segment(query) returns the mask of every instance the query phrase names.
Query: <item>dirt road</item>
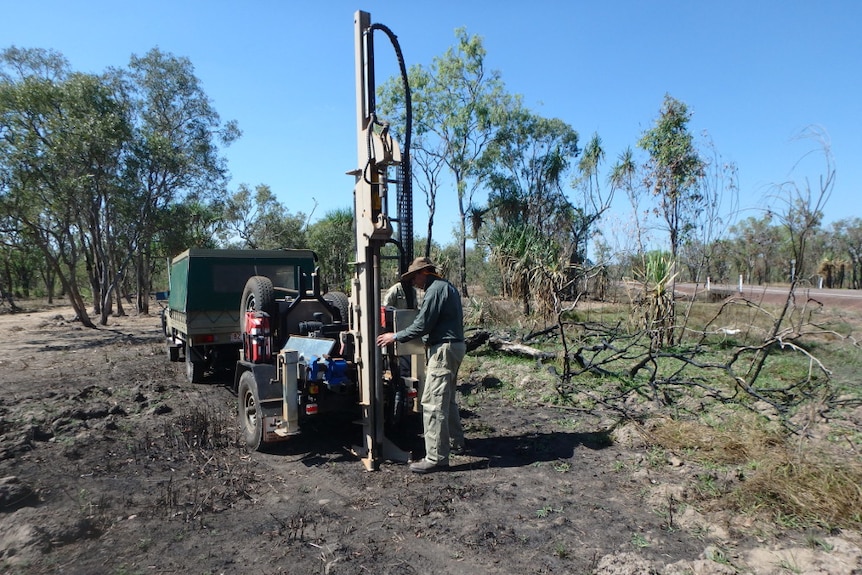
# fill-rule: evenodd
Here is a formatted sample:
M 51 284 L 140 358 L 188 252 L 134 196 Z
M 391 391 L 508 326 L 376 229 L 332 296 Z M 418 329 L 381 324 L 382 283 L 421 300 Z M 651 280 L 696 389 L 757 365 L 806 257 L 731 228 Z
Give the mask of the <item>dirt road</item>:
M 829 308 L 851 311 L 862 311 L 862 290 L 836 289 L 808 287 L 799 285 L 796 289 L 794 300 L 799 307 L 806 304 L 810 307 L 823 306 Z M 777 305 L 782 304 L 787 298 L 789 291 L 789 285 L 754 285 L 744 284 L 741 293 L 738 285 L 728 285 L 712 284 L 709 290 L 715 294 L 715 300 L 727 297 L 741 297 L 755 303 Z M 705 298 L 705 285 L 697 285 L 690 283 L 678 283 L 675 287 L 678 292 L 689 296 L 694 293 L 698 293 L 700 298 Z

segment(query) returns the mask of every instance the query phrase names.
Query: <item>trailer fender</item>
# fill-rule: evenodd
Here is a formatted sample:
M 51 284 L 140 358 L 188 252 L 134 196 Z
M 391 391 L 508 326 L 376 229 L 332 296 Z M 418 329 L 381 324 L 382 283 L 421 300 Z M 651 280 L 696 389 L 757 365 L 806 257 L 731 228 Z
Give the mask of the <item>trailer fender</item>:
M 264 401 L 282 398 L 282 389 L 275 364 L 255 364 L 244 361 L 238 361 L 234 377 L 233 390 L 238 391 L 240 379 L 245 372 L 251 372 L 253 376 L 260 400 Z

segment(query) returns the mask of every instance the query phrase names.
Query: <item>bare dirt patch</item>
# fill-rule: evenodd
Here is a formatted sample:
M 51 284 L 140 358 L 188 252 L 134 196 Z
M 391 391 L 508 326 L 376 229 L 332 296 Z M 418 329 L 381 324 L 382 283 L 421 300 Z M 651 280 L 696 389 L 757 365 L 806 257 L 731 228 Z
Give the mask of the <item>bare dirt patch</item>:
M 671 460 L 656 465 L 638 435 L 625 428 L 609 433 L 606 423 L 586 414 L 512 403 L 494 382 L 516 374 L 462 373 L 462 411 L 470 449 L 467 455 L 455 458 L 450 472 L 421 476 L 410 474 L 405 465 L 389 464 L 370 474 L 348 451 L 358 440 L 359 427 L 348 421 L 322 421 L 301 438 L 270 453 L 250 453 L 242 448 L 235 422 L 235 398 L 221 376 L 202 386 L 185 383 L 183 366 L 167 362 L 157 316 L 113 318 L 110 326 L 91 331 L 70 320 L 70 308 L 0 316 L 0 518 L 0 571 L 13 574 L 188 573 L 394 574 L 527 573 L 789 573 L 860 573 L 861 553 L 857 534 L 763 532 L 748 518 L 709 514 L 682 503 L 690 472 L 683 461 Z M 418 420 L 395 440 L 421 457 Z M 530 385 L 528 373 L 518 375 L 521 385 Z

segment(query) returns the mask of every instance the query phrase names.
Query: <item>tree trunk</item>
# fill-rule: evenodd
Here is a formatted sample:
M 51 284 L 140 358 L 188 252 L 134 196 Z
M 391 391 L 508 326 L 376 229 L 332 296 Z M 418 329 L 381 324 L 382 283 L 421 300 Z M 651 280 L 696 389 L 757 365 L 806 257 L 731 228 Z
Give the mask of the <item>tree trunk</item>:
M 126 315 L 126 312 L 124 310 L 122 299 L 122 295 L 121 291 L 118 286 L 115 290 L 116 300 L 116 316 L 121 317 Z
M 7 301 L 9 305 L 12 312 L 21 311 L 14 301 L 13 296 L 11 292 L 4 289 L 0 285 L 0 301 L 4 300 Z
M 145 258 L 143 254 L 139 254 L 136 258 L 136 275 L 137 293 L 136 300 L 137 312 L 140 314 L 149 314 L 149 293 L 152 286 L 150 285 L 151 279 L 150 270 L 150 266 L 145 262 Z
M 86 303 L 78 290 L 77 285 L 72 282 L 68 282 L 62 274 L 59 274 L 65 291 L 76 315 L 76 319 L 81 322 L 84 327 L 92 328 L 96 328 L 87 311 Z
M 466 275 L 466 213 L 464 205 L 464 190 L 465 182 L 456 174 L 456 187 L 458 195 L 459 219 L 460 230 L 459 263 L 459 286 L 462 297 L 468 297 L 468 291 Z
M 48 303 L 52 305 L 55 295 L 55 278 L 54 273 L 51 267 L 47 266 L 42 273 L 44 283 L 47 295 Z

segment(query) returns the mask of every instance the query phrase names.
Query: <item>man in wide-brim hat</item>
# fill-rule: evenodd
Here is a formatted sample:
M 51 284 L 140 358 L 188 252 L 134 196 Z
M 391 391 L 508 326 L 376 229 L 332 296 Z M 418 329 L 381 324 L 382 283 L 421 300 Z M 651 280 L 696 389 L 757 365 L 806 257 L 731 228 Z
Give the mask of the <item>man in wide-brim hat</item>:
M 401 282 L 406 282 L 410 281 L 420 272 L 426 270 L 433 274 L 436 274 L 436 267 L 430 258 L 424 256 L 415 258 L 408 268 L 408 270 L 401 277 Z
M 382 333 L 377 339 L 378 346 L 385 346 L 395 342 L 404 342 L 422 336 L 428 348 L 426 375 L 421 397 L 426 455 L 422 460 L 410 464 L 410 470 L 417 473 L 426 473 L 448 468 L 450 452 L 453 447 L 457 450 L 463 449 L 465 442 L 455 395 L 458 371 L 466 353 L 463 328 L 463 309 L 460 295 L 455 287 L 439 275 L 433 262 L 428 257 L 417 257 L 401 277 L 403 283 L 412 282 L 416 288 L 425 290 L 422 304 L 413 323 L 402 331 Z

